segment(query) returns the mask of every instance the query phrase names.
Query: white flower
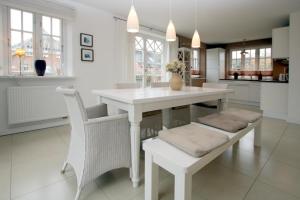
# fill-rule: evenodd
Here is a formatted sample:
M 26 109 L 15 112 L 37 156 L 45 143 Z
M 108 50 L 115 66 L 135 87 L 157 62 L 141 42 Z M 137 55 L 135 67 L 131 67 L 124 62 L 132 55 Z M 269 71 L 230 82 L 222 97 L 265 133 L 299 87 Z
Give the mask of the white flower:
M 182 74 L 182 73 L 185 69 L 186 67 L 184 63 L 176 60 L 175 60 L 170 63 L 166 65 L 166 71 L 173 73 Z

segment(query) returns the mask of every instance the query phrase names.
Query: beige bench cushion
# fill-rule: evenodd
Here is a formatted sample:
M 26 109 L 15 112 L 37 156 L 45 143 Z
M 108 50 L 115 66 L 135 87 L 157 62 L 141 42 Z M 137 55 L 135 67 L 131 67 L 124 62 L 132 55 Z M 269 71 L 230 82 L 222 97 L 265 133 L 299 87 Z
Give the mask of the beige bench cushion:
M 217 114 L 212 114 L 204 117 L 198 118 L 198 121 L 203 124 L 213 127 L 233 133 L 237 132 L 242 129 L 246 128 L 248 126 L 248 122 L 247 122 L 236 117 L 231 115 L 220 114 L 216 113 Z
M 252 123 L 256 121 L 262 117 L 262 114 L 260 113 L 247 110 L 232 108 L 226 110 L 221 112 L 223 114 L 234 116 L 240 118 L 240 119 L 249 122 L 247 123 Z
M 159 138 L 164 141 L 195 157 L 200 157 L 208 153 L 219 146 L 227 142 L 230 139 L 227 135 L 205 128 L 199 126 L 195 124 L 191 124 L 171 129 L 165 130 L 159 132 Z

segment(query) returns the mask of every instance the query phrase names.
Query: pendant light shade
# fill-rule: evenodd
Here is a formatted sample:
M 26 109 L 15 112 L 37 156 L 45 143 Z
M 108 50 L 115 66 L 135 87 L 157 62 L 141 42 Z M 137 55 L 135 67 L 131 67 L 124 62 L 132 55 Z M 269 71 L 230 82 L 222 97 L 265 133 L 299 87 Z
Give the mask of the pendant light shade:
M 192 48 L 200 48 L 201 46 L 201 42 L 199 34 L 197 30 L 195 30 L 192 40 Z
M 132 6 L 131 6 L 127 21 L 127 32 L 134 33 L 140 32 L 139 31 L 139 20 L 135 9 L 133 3 Z
M 175 27 L 172 21 L 173 20 L 170 20 L 167 28 L 166 35 L 166 39 L 169 43 L 170 42 L 176 41 L 176 32 Z

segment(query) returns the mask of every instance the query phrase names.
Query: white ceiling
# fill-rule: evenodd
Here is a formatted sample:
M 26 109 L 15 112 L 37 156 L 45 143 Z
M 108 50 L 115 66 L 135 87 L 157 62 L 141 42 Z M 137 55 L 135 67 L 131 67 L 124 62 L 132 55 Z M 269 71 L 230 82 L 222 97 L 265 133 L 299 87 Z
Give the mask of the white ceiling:
M 222 43 L 240 41 L 246 38 L 247 40 L 271 37 L 271 31 L 273 28 L 288 25 L 288 17 L 290 12 L 300 11 L 300 0 L 198 0 L 199 9 L 198 14 L 198 28 L 202 41 L 209 43 Z M 141 24 L 156 28 L 165 31 L 169 18 L 168 10 L 169 4 L 169 0 L 135 0 L 135 5 Z M 191 38 L 194 31 L 194 14 L 195 0 L 172 0 L 173 14 L 173 20 L 177 30 L 177 33 Z M 131 0 L 71 0 L 77 2 L 106 10 L 118 16 L 126 18 L 131 4 Z

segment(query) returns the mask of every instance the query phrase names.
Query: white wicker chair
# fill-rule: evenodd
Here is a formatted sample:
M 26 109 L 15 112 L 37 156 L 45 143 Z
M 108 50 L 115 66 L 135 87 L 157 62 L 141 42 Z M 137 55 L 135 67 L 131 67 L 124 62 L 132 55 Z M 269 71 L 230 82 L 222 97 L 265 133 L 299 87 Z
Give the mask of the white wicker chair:
M 62 93 L 64 96 L 69 114 L 71 126 L 71 137 L 68 155 L 62 169 L 63 174 L 68 164 L 72 166 L 75 172 L 77 179 L 77 191 L 75 200 L 78 200 L 81 192 L 84 186 L 99 176 L 110 170 L 124 167 L 129 168 L 131 164 L 130 153 L 130 138 L 128 117 L 127 114 L 122 114 L 114 116 L 107 116 L 107 108 L 105 104 L 102 104 L 85 109 L 79 93 L 74 89 L 58 87 L 57 92 Z
M 163 125 L 167 128 L 169 129 L 172 128 L 185 125 L 190 123 L 190 106 L 188 105 L 184 106 L 182 106 L 170 108 L 168 109 L 164 109 L 162 113 L 163 117 Z M 154 82 L 150 84 L 152 88 L 165 87 L 169 87 L 169 82 Z
M 143 118 L 140 125 L 141 129 L 141 140 L 143 140 L 157 136 L 159 131 L 162 130 L 163 127 L 162 122 L 163 117 L 162 116 L 162 111 L 160 110 L 155 110 L 157 111 L 152 111 L 143 113 Z M 127 82 L 125 83 L 116 83 L 114 87 L 117 89 L 122 89 L 139 88 L 139 87 L 138 83 L 132 82 Z
M 218 112 L 220 108 L 218 108 L 218 101 L 209 101 L 207 102 L 206 102 L 195 104 L 191 106 L 191 117 L 193 122 L 198 122 L 197 118 L 210 114 L 215 113 L 213 112 Z M 203 88 L 213 88 L 222 89 L 226 89 L 228 88 L 228 84 L 218 83 L 203 83 Z

